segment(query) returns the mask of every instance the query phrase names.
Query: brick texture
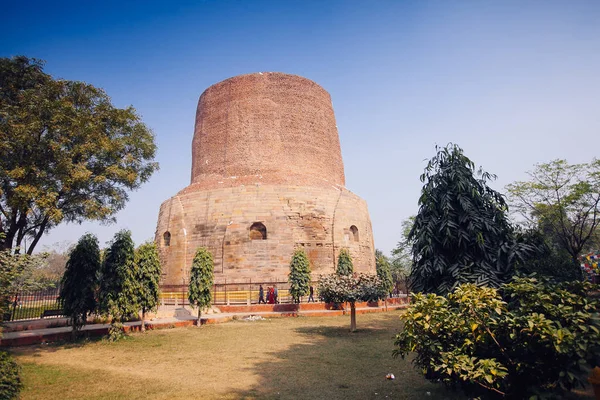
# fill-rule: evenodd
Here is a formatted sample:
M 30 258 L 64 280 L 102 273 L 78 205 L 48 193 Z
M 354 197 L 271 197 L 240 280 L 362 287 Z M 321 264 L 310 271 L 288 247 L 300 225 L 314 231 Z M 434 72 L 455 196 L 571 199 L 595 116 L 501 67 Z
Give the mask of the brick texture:
M 346 189 L 338 134 L 329 94 L 314 82 L 298 76 L 276 73 L 258 73 L 231 78 L 210 87 L 201 96 L 198 105 L 192 151 L 192 183 L 161 205 L 155 239 L 159 246 L 163 272 L 163 284 L 187 284 L 192 260 L 196 249 L 201 246 L 207 247 L 214 257 L 216 281 L 266 280 L 287 275 L 294 248 L 304 248 L 310 260 L 314 276 L 333 272 L 340 248 L 349 248 L 356 271 L 375 272 L 373 236 L 366 202 Z

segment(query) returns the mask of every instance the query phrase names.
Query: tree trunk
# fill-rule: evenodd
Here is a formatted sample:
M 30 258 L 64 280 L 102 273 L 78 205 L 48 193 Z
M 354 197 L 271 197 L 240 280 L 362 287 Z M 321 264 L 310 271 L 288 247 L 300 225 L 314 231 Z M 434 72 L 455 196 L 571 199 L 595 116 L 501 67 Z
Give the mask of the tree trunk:
M 355 332 L 356 330 L 356 313 L 355 302 L 350 302 L 351 312 L 351 325 L 350 330 L 351 332 Z
M 141 332 L 145 332 L 146 328 L 145 327 L 145 313 L 146 315 L 145 309 L 142 309 L 141 326 Z
M 202 307 L 198 306 L 198 311 L 197 326 L 201 326 L 201 308 Z
M 32 254 L 33 250 L 39 241 L 43 234 L 47 225 L 49 218 L 48 216 L 45 216 L 34 238 L 34 239 L 27 250 L 27 254 L 30 255 Z

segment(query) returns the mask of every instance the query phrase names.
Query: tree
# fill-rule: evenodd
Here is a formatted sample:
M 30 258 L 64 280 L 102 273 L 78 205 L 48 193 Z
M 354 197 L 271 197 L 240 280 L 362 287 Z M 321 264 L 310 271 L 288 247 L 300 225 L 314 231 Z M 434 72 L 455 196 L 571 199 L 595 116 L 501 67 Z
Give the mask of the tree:
M 290 264 L 290 271 L 288 279 L 290 284 L 289 292 L 296 303 L 300 303 L 300 297 L 308 294 L 310 285 L 311 275 L 310 262 L 305 252 L 301 249 L 297 249 L 293 255 Z
M 568 164 L 566 160 L 556 160 L 543 164 L 536 164 L 535 169 L 529 172 L 530 180 L 515 182 L 507 186 L 511 206 L 533 227 L 539 230 L 553 243 L 563 248 L 571 257 L 573 263 L 577 265 L 577 257 L 591 245 L 599 245 L 600 226 L 600 160 L 595 159 L 588 164 Z
M 92 234 L 86 234 L 80 238 L 77 244 L 70 254 L 61 283 L 60 296 L 65 315 L 71 318 L 74 337 L 86 322 L 88 314 L 92 313 L 96 308 L 96 295 L 98 288 L 99 275 L 101 267 L 99 246 L 97 238 Z
M 502 195 L 487 186 L 487 181 L 496 177 L 480 170 L 475 177 L 475 165 L 458 146 L 451 144 L 438 150 L 437 155 L 429 161 L 420 179 L 424 184 L 419 201 L 419 210 L 408 238 L 413 244 L 412 250 L 414 264 L 410 277 L 411 290 L 418 292 L 433 292 L 444 295 L 461 283 L 472 283 L 498 287 L 513 275 L 515 263 L 521 260 L 529 247 L 514 240 L 513 229 L 507 218 L 507 206 Z
M 337 266 L 336 273 L 339 275 L 351 275 L 353 272 L 353 265 L 351 257 L 348 250 L 344 248 L 342 248 L 339 253 Z
M 414 224 L 415 216 L 413 215 L 401 222 L 402 230 L 402 239 L 398 242 L 396 246 L 392 251 L 392 256 L 390 260 L 390 268 L 394 284 L 398 286 L 402 281 L 405 285 L 411 273 L 413 260 L 412 253 L 412 243 L 408 238 L 410 232 Z
M 351 323 L 350 332 L 356 332 L 356 312 L 355 303 L 362 301 L 376 301 L 384 298 L 388 295 L 380 279 L 375 275 L 358 273 L 353 275 L 348 275 L 332 274 L 321 277 L 318 288 L 320 300 L 329 303 L 340 303 L 349 302 L 351 307 Z
M 145 331 L 145 317 L 147 312 L 157 310 L 160 292 L 159 283 L 161 275 L 161 267 L 157 249 L 154 242 L 148 242 L 137 248 L 135 255 L 135 263 L 137 266 L 139 290 L 138 299 L 138 305 L 141 309 L 142 313 L 141 322 L 141 331 Z
M 108 95 L 104 91 L 84 82 L 57 80 L 43 72 L 43 61 L 19 56 L 12 58 L 0 58 L 0 231 L 6 235 L 0 242 L 0 249 L 12 249 L 22 246 L 26 237 L 32 238 L 26 252 L 31 255 L 43 233 L 62 222 L 81 222 L 85 220 L 114 221 L 114 215 L 125 206 L 128 199 L 127 191 L 139 188 L 159 166 L 153 161 L 156 150 L 153 134 L 143 123 L 133 107 L 120 109 L 113 106 Z
M 139 311 L 138 300 L 138 296 L 140 288 L 138 280 L 140 275 L 137 269 L 135 261 L 134 243 L 131 237 L 131 232 L 127 230 L 122 230 L 116 234 L 110 246 L 105 252 L 101 273 L 99 296 L 99 308 L 104 314 L 112 317 L 113 322 L 123 322 L 125 318 L 135 315 Z
M 393 278 L 391 273 L 390 264 L 386 256 L 380 253 L 376 260 L 376 269 L 377 275 L 382 283 L 382 287 L 389 296 L 394 287 L 394 283 Z
M 193 261 L 188 292 L 188 299 L 191 305 L 198 307 L 198 314 L 197 325 L 201 326 L 201 313 L 202 309 L 209 307 L 212 301 L 212 294 L 211 290 L 214 282 L 214 267 L 212 255 L 206 248 L 201 247 L 197 250 Z
M 39 285 L 34 278 L 34 273 L 44 261 L 44 255 L 38 255 L 14 254 L 6 250 L 0 251 L 0 321 L 10 318 L 9 310 L 12 301 L 16 307 L 17 296 L 20 291 L 27 290 L 38 289 Z

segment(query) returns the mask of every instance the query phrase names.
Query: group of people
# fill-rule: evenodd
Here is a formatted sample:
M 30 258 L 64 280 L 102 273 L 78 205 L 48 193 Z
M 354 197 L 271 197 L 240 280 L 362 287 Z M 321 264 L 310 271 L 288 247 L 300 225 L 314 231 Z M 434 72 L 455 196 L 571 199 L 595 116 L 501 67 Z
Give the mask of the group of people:
M 265 291 L 262 285 L 260 285 L 259 290 L 259 297 L 258 304 L 279 304 L 278 293 L 277 287 L 275 285 L 272 287 L 267 287 L 266 294 L 266 302 L 265 299 Z M 315 302 L 314 297 L 314 289 L 312 284 L 309 289 L 309 293 L 308 302 Z
M 261 304 L 277 304 L 279 303 L 278 296 L 278 291 L 276 286 L 271 287 L 267 287 L 266 302 L 265 299 L 265 295 L 264 290 L 262 285 L 260 285 L 259 290 L 259 299 L 258 303 Z

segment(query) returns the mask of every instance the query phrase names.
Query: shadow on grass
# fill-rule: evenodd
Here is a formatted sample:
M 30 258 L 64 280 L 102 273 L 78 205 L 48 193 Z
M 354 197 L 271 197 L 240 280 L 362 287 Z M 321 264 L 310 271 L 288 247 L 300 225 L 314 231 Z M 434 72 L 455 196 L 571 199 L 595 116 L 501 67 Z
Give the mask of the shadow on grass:
M 293 345 L 285 350 L 272 353 L 274 361 L 258 363 L 248 369 L 258 376 L 258 384 L 233 394 L 235 398 L 288 399 L 392 399 L 458 399 L 464 397 L 448 391 L 444 387 L 429 383 L 413 367 L 409 360 L 395 359 L 390 355 L 393 349 L 393 337 L 398 327 L 397 316 L 391 315 L 370 325 L 360 326 L 358 332 L 349 333 L 349 326 L 308 326 L 296 328 L 295 331 L 304 337 L 304 343 Z M 386 380 L 387 373 L 394 373 L 396 380 Z

